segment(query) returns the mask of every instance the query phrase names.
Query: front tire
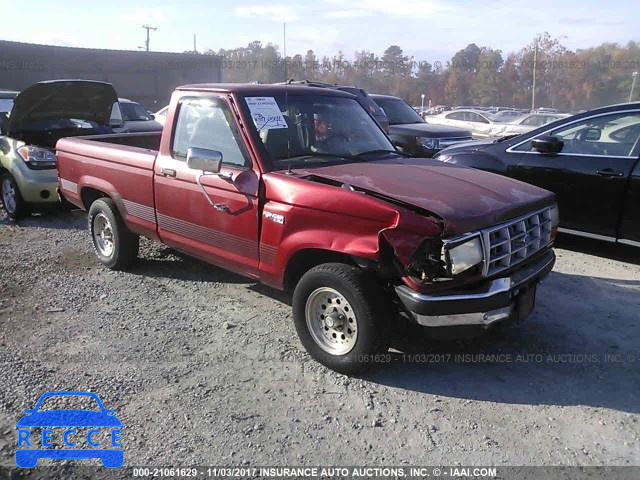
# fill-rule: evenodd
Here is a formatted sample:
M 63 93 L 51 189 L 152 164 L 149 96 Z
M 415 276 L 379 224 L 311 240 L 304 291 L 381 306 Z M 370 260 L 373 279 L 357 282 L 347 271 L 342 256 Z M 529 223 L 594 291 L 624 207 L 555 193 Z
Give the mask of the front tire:
M 317 266 L 305 273 L 295 288 L 293 296 L 293 312 L 295 327 L 301 342 L 312 358 L 331 369 L 349 375 L 361 372 L 372 366 L 376 361 L 376 355 L 384 351 L 387 343 L 386 326 L 390 319 L 390 310 L 385 302 L 382 290 L 368 273 L 358 268 L 345 264 L 330 263 Z
M 4 209 L 9 217 L 15 220 L 28 216 L 31 212 L 29 204 L 24 201 L 14 178 L 10 173 L 4 173 L 0 178 L 0 196 L 1 194 Z
M 127 228 L 112 199 L 108 198 L 102 198 L 93 202 L 89 210 L 88 219 L 88 225 L 96 255 L 102 264 L 113 270 L 120 270 L 125 269 L 133 263 L 137 257 L 139 248 L 139 236 L 134 234 Z

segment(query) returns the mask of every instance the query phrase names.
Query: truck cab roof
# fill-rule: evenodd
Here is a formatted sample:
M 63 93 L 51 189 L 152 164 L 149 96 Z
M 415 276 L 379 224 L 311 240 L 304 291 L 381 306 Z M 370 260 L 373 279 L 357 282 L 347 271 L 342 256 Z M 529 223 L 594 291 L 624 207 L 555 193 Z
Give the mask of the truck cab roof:
M 271 95 L 280 94 L 286 92 L 291 95 L 322 95 L 354 98 L 354 95 L 345 92 L 327 88 L 296 85 L 251 84 L 247 83 L 212 83 L 210 84 L 194 84 L 181 86 L 176 89 L 178 91 L 198 91 L 224 93 L 236 93 L 242 95 Z

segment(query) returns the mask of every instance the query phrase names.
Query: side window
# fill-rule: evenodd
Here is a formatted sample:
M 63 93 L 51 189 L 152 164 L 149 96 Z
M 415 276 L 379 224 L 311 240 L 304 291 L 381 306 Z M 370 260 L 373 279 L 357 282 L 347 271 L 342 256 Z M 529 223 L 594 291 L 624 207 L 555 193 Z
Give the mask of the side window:
M 540 117 L 536 116 L 530 116 L 521 121 L 521 125 L 532 126 L 539 126 L 543 123 L 540 121 Z
M 464 114 L 459 112 L 454 112 L 456 113 L 452 113 L 446 116 L 447 119 L 452 120 L 464 120 L 463 115 L 464 117 Z
M 617 156 L 628 157 L 633 156 L 640 138 L 640 112 L 627 112 L 625 113 L 617 113 L 587 118 L 555 129 L 542 134 L 555 136 L 565 143 L 561 154 L 570 154 L 600 156 Z M 531 140 L 517 147 L 516 151 L 531 151 Z
M 488 124 L 490 122 L 484 117 L 476 113 L 472 113 L 471 115 L 471 119 L 470 119 L 472 122 Z
M 171 149 L 172 155 L 175 159 L 186 160 L 187 150 L 191 147 L 195 147 L 218 151 L 222 152 L 222 163 L 229 166 L 242 168 L 250 166 L 249 156 L 244 149 L 232 115 L 227 105 L 222 99 L 201 98 L 183 99 L 178 107 L 178 117 Z

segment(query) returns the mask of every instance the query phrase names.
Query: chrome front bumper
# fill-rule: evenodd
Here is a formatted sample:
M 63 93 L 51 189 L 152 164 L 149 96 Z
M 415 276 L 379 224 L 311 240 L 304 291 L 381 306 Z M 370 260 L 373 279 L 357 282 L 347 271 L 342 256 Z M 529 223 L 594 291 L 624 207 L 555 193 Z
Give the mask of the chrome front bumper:
M 396 287 L 396 292 L 401 302 L 417 323 L 424 326 L 435 327 L 462 325 L 481 325 L 488 326 L 495 322 L 507 320 L 523 321 L 532 310 L 535 300 L 535 288 L 551 271 L 555 263 L 555 253 L 550 249 L 539 258 L 525 265 L 507 277 L 502 277 L 488 281 L 474 288 L 434 294 L 426 294 L 415 292 L 405 285 Z

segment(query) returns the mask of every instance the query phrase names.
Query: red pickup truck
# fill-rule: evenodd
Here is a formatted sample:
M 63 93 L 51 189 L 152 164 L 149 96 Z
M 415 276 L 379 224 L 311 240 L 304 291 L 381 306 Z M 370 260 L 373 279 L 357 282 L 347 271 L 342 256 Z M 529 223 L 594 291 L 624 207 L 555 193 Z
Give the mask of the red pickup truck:
M 218 84 L 182 86 L 173 93 L 163 134 L 129 134 L 60 139 L 56 146 L 61 193 L 71 202 L 88 211 L 88 225 L 98 259 L 109 268 L 124 269 L 137 258 L 139 235 L 162 242 L 177 250 L 279 289 L 293 289 L 293 320 L 301 342 L 314 359 L 340 372 L 354 373 L 370 365 L 373 355 L 387 348 L 392 329 L 403 319 L 428 327 L 492 324 L 524 319 L 533 308 L 537 284 L 550 272 L 556 260 L 552 248 L 559 217 L 553 194 L 545 190 L 493 174 L 409 156 L 397 151 L 374 119 L 350 94 L 330 89 L 275 85 Z M 291 330 L 282 325 L 283 335 Z

